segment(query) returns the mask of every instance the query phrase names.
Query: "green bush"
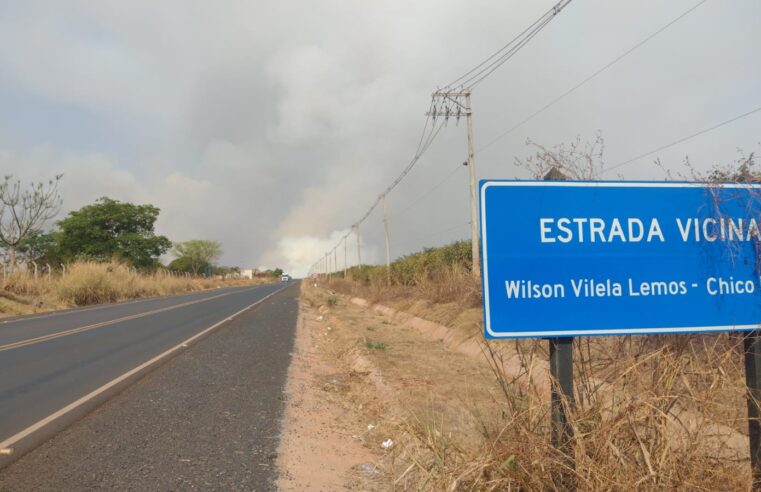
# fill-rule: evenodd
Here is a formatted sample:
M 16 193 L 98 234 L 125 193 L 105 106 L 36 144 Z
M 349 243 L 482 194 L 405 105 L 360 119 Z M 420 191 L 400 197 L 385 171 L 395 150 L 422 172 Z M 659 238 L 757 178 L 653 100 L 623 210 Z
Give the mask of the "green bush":
M 426 248 L 422 251 L 401 257 L 391 264 L 391 281 L 392 285 L 414 286 L 451 267 L 457 265 L 469 270 L 471 265 L 471 245 L 469 241 L 459 241 L 446 246 L 434 248 Z M 363 265 L 350 268 L 349 273 L 353 280 L 368 285 L 386 283 L 386 267 L 382 265 Z
M 387 348 L 387 344 L 383 342 L 378 342 L 370 340 L 366 340 L 366 346 L 368 349 L 379 350 L 386 350 Z

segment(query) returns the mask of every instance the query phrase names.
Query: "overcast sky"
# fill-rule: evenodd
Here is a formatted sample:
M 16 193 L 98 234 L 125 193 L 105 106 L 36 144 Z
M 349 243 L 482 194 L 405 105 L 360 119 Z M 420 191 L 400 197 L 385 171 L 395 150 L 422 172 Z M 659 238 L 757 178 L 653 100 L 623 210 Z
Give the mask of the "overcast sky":
M 404 167 L 414 152 L 432 91 L 480 62 L 549 9 L 556 0 L 428 1 L 159 1 L 0 1 L 0 171 L 28 181 L 63 173 L 64 214 L 102 196 L 160 206 L 159 232 L 176 241 L 200 238 L 223 242 L 223 263 L 245 267 L 280 266 L 298 275 L 341 236 Z M 602 133 L 606 141 L 605 162 L 615 164 L 761 106 L 761 0 L 708 0 L 705 4 L 542 115 L 476 155 L 478 178 L 530 177 L 512 162 L 531 154 L 526 138 L 549 146 Z M 688 9 L 698 0 L 575 0 L 538 37 L 473 92 L 474 130 L 477 149 Z M 468 237 L 467 169 L 458 166 L 466 156 L 464 125 L 449 124 L 410 175 L 389 197 L 392 256 Z M 668 168 L 679 171 L 686 154 L 699 170 L 736 159 L 739 147 L 747 153 L 761 150 L 761 112 L 657 154 Z M 382 222 L 377 210 L 363 228 L 364 261 L 381 261 Z M 652 163 L 655 155 L 617 169 L 626 179 L 664 179 L 664 172 Z M 355 262 L 354 243 L 349 243 L 350 262 Z

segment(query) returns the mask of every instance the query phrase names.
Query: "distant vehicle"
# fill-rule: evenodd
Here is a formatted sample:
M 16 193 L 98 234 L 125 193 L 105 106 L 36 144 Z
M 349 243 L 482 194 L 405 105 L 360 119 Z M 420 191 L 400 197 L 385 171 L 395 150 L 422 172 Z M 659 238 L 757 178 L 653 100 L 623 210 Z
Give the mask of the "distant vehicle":
M 281 282 L 287 282 L 291 280 L 291 279 L 290 275 L 286 274 L 283 274 L 281 277 Z

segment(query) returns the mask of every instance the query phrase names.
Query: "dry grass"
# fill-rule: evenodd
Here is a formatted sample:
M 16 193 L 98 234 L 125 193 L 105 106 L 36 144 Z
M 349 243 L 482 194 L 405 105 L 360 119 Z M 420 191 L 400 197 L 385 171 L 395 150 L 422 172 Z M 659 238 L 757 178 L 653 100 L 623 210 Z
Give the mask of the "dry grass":
M 204 278 L 174 277 L 163 271 L 148 274 L 139 272 L 116 263 L 79 262 L 69 265 L 66 274 L 57 273 L 51 276 L 41 275 L 36 279 L 31 273 L 19 272 L 9 275 L 0 282 L 0 316 L 30 313 L 60 308 L 114 302 L 137 298 L 169 295 L 227 286 L 260 283 L 266 280 L 225 280 L 214 278 Z
M 567 457 L 550 445 L 550 410 L 547 341 L 505 341 L 484 343 L 482 357 L 473 358 L 473 367 L 460 369 L 471 377 L 451 373 L 451 366 L 461 364 L 462 354 L 441 354 L 441 344 L 406 341 L 404 351 L 397 346 L 400 327 L 384 327 L 364 319 L 354 319 L 346 325 L 361 346 L 367 338 L 388 344 L 388 350 L 366 350 L 366 355 L 383 368 L 383 374 L 419 374 L 421 364 L 427 365 L 427 373 L 447 376 L 431 380 L 423 393 L 397 387 L 400 404 L 408 410 L 388 417 L 396 426 L 400 446 L 389 468 L 391 488 L 426 490 L 540 490 L 560 488 L 553 480 L 564 472 L 583 490 L 742 490 L 750 487 L 742 333 L 668 336 L 580 337 L 574 340 L 574 377 L 576 404 L 571 421 L 575 434 L 571 453 L 577 465 L 569 470 Z M 421 286 L 383 289 L 378 285 L 333 280 L 329 288 L 379 302 L 415 305 L 423 318 L 426 311 L 455 319 L 472 310 L 471 303 L 448 299 L 445 315 L 438 311 L 441 306 L 432 301 L 441 292 L 456 292 L 463 285 L 439 285 L 432 295 Z M 427 395 L 431 405 L 420 405 L 421 395 Z M 452 391 L 460 391 L 459 398 L 452 398 Z M 471 326 L 476 337 L 481 328 Z M 438 356 L 427 357 L 433 349 Z
M 379 275 L 373 276 L 363 282 L 345 278 L 340 274 L 334 274 L 329 281 L 331 288 L 342 293 L 366 299 L 374 303 L 397 304 L 425 300 L 432 304 L 442 305 L 450 303 L 456 305 L 457 309 L 462 310 L 479 307 L 481 303 L 481 287 L 479 281 L 474 278 L 469 269 L 457 263 L 418 274 L 412 281 L 405 283 L 392 282 L 389 286 L 385 276 Z

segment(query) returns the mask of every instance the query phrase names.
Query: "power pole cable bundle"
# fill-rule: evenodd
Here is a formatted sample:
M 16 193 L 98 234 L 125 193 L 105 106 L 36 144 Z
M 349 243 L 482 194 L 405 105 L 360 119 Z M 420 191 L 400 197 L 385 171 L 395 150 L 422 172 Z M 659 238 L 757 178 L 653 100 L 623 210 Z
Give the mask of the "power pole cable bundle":
M 437 117 L 443 117 L 446 122 L 450 118 L 456 118 L 457 122 L 462 117 L 466 117 L 467 127 L 467 160 L 464 164 L 468 167 L 469 175 L 469 180 L 471 239 L 472 271 L 475 276 L 480 277 L 480 238 L 478 226 L 476 172 L 475 168 L 472 117 L 471 93 L 474 87 L 479 84 L 512 57 L 523 47 L 527 44 L 569 4 L 572 0 L 561 0 L 541 17 L 503 47 L 470 70 L 443 88 L 438 90 L 432 94 L 432 108 L 427 115 L 433 118 L 434 125 Z

